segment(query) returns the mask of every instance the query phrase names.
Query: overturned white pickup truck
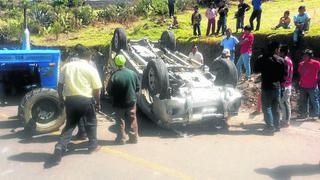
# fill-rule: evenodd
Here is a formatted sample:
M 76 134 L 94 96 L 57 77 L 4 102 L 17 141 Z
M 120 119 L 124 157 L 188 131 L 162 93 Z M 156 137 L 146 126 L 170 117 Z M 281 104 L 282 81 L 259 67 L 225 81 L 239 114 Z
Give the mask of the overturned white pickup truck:
M 212 71 L 210 72 L 208 67 L 202 66 L 197 62 L 190 59 L 185 55 L 179 52 L 175 51 L 176 45 L 176 41 L 173 33 L 169 31 L 164 31 L 159 42 L 153 42 L 146 39 L 132 40 L 128 40 L 123 29 L 119 28 L 115 30 L 112 42 L 112 49 L 113 57 L 117 54 L 122 54 L 127 58 L 126 67 L 137 73 L 141 82 L 141 89 L 138 95 L 138 107 L 152 120 L 156 122 L 159 126 L 169 127 L 173 125 L 182 124 L 184 125 L 193 123 L 206 121 L 225 122 L 226 118 L 230 116 L 237 115 L 241 102 L 241 94 L 235 87 L 237 83 L 237 72 L 235 66 L 231 61 L 219 60 L 215 61 L 210 68 Z M 109 61 L 109 65 L 115 69 L 114 61 Z M 215 78 L 220 76 L 220 79 Z

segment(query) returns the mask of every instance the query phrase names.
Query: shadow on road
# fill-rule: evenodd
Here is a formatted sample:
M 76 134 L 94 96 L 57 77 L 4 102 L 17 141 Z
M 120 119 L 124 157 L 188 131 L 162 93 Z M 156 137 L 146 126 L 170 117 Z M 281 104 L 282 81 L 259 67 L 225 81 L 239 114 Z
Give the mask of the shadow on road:
M 43 162 L 47 160 L 50 156 L 50 154 L 48 153 L 39 153 L 29 152 L 26 152 L 22 153 L 15 155 L 9 157 L 8 159 L 12 161 L 27 162 Z
M 275 168 L 270 169 L 268 168 L 263 168 L 255 169 L 255 172 L 263 175 L 267 175 L 271 178 L 275 179 L 276 180 L 290 180 L 292 177 L 297 176 L 309 176 L 313 175 L 320 174 L 320 168 L 319 164 L 301 164 L 297 165 L 289 165 L 279 166 Z
M 12 117 L 7 118 L 10 120 L 5 121 L 1 120 L 0 123 L 0 129 L 14 129 L 20 127 L 22 127 L 22 125 L 21 121 L 16 118 L 16 116 Z

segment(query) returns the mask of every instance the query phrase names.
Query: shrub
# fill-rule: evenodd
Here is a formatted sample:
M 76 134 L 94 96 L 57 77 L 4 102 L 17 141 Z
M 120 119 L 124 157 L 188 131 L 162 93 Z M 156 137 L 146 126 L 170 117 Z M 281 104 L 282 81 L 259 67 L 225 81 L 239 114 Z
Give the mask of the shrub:
M 116 5 L 111 5 L 113 4 L 108 5 L 102 10 L 98 12 L 98 19 L 101 21 L 107 22 L 109 21 L 113 22 L 126 23 L 130 20 L 131 20 L 135 19 L 134 12 L 134 6 L 131 6 L 127 3 L 119 3 Z
M 32 22 L 37 23 L 41 26 L 44 27 L 48 27 L 52 24 L 53 24 L 56 19 L 56 15 L 54 11 L 53 7 L 48 4 L 44 3 L 35 3 L 31 8 L 29 12 L 29 15 L 30 21 L 34 21 Z
M 195 4 L 196 4 L 195 0 L 176 0 L 175 8 L 178 10 L 183 11 L 190 9 L 192 9 Z
M 90 24 L 95 20 L 96 16 L 95 12 L 93 10 L 90 6 L 83 6 L 75 8 L 73 12 L 75 17 L 75 18 L 79 20 L 81 25 L 88 25 Z
M 151 2 L 151 6 L 153 10 L 153 12 L 157 15 L 164 15 L 168 14 L 168 6 L 167 1 L 163 0 L 152 0 Z
M 151 0 L 136 0 L 138 1 L 134 2 L 135 10 L 134 9 L 134 14 L 138 16 L 148 16 L 150 14 L 151 10 Z
M 0 42 L 2 42 L 9 41 L 15 39 L 19 39 L 19 37 L 21 33 L 21 29 L 22 29 L 20 24 L 21 24 L 18 20 L 14 20 L 10 19 L 11 20 L 5 21 L 0 20 Z

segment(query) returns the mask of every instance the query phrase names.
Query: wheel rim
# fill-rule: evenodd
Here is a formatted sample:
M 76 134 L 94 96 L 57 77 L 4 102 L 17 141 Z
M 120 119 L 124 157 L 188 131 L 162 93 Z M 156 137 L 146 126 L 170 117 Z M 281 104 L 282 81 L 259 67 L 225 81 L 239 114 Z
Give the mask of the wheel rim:
M 119 37 L 118 33 L 115 33 L 114 42 L 115 49 L 118 49 L 119 45 Z
M 156 88 L 156 82 L 155 71 L 151 68 L 148 73 L 148 79 L 150 90 L 153 92 L 155 92 Z
M 59 111 L 58 103 L 56 101 L 49 99 L 45 98 L 36 102 L 32 108 L 32 117 L 35 121 L 36 122 L 42 124 L 46 124 L 50 122 L 58 117 Z

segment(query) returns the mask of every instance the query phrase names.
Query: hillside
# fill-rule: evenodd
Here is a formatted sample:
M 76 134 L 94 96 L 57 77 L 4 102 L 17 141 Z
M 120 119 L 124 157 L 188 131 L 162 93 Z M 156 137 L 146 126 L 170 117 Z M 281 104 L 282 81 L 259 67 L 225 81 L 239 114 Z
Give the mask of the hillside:
M 113 35 L 114 28 L 121 27 L 126 29 L 129 38 L 140 38 L 147 37 L 154 40 L 158 40 L 162 32 L 167 29 L 171 22 L 171 20 L 156 16 L 146 18 L 140 18 L 136 21 L 126 25 L 114 23 L 105 24 L 97 23 L 95 25 L 80 29 L 79 31 L 60 35 L 58 40 L 55 40 L 54 35 L 40 36 L 33 36 L 31 39 L 33 44 L 43 46 L 73 46 L 78 43 L 81 43 L 87 46 L 104 46 L 109 44 Z M 294 29 L 285 30 L 283 29 L 275 30 L 270 29 L 275 26 L 285 10 L 290 10 L 292 19 L 295 14 L 297 14 L 297 10 L 300 5 L 306 5 L 307 11 L 312 17 L 310 31 L 305 35 L 311 37 L 316 36 L 320 36 L 320 7 L 319 9 L 320 0 L 306 0 L 302 2 L 299 0 L 273 0 L 263 4 L 262 9 L 263 7 L 261 30 L 253 33 L 258 34 L 291 34 Z M 178 12 L 177 16 L 180 24 L 180 29 L 173 30 L 179 42 L 191 42 L 195 41 L 206 42 L 214 42 L 218 41 L 223 37 L 207 37 L 203 36 L 199 38 L 192 37 L 192 28 L 190 22 L 190 18 L 192 13 L 191 9 L 190 11 Z M 233 18 L 236 10 L 236 4 L 232 4 L 230 9 L 227 23 L 229 28 L 235 29 L 236 20 Z M 207 21 L 204 15 L 206 9 L 202 7 L 201 12 L 203 16 L 201 27 L 202 34 L 205 34 L 207 23 Z M 247 14 L 245 20 L 245 24 L 249 23 L 249 18 L 252 11 L 251 9 Z

